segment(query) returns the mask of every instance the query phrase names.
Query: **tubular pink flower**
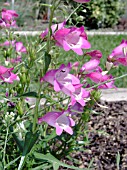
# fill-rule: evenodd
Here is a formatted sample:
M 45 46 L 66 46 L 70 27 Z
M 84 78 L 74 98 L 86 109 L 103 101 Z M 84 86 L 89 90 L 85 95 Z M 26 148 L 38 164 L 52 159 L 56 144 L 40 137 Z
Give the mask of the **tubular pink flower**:
M 92 50 L 94 51 L 87 52 L 84 54 L 88 55 L 93 58 L 100 59 L 102 56 L 102 54 L 100 50 Z
M 58 24 L 55 24 L 51 26 L 52 34 L 53 36 L 55 32 L 60 29 L 64 27 L 66 23 L 66 21 L 63 22 Z M 48 33 L 49 29 L 48 28 L 43 32 L 42 32 L 40 36 L 42 37 L 40 38 L 44 38 Z
M 100 60 L 98 59 L 91 59 L 91 60 L 85 63 L 80 70 L 81 72 L 86 71 L 84 72 L 89 72 L 95 70 L 98 66 L 100 62 Z
M 15 40 L 11 41 L 7 41 L 9 40 L 5 41 L 4 43 L 0 44 L 0 46 L 13 46 L 14 48 L 15 44 Z
M 91 0 L 74 0 L 75 2 L 82 3 L 86 3 L 90 1 Z
M 125 66 L 127 65 L 127 52 L 125 53 L 124 54 L 124 48 L 127 48 L 127 40 L 125 40 L 123 39 L 120 45 L 116 47 L 108 57 L 108 61 L 114 63 L 112 64 L 117 65 L 121 64 Z M 125 50 L 126 52 L 127 50 Z
M 102 73 L 98 72 L 92 72 L 88 74 L 87 73 L 86 77 L 90 78 L 93 82 L 98 83 L 104 82 L 108 80 L 112 80 L 111 81 L 97 87 L 101 89 L 114 88 L 115 87 L 114 82 L 115 81 L 110 79 L 113 79 L 112 75 L 105 75 L 107 74 L 103 75 Z
M 13 69 L 14 68 L 7 68 L 3 66 L 0 66 L 0 79 L 5 82 L 9 83 L 13 83 L 14 80 L 19 81 L 19 77 L 15 74 L 11 72 Z
M 0 20 L 0 27 L 2 28 L 6 28 L 15 27 L 16 28 L 17 27 L 16 22 L 14 19 L 15 18 L 19 17 L 18 16 L 18 14 L 13 10 L 8 10 L 4 8 L 3 10 L 2 8 L 1 16 L 2 14 L 2 18 Z
M 4 8 L 4 10 L 3 8 L 1 13 L 2 15 L 2 19 L 5 21 L 9 21 L 10 22 L 14 19 L 12 18 L 17 18 L 18 16 L 18 14 L 13 10 L 8 10 Z
M 16 42 L 15 46 L 15 50 L 18 52 L 25 53 L 27 52 L 26 48 L 24 47 L 22 42 Z
M 47 113 L 42 117 L 38 119 L 38 123 L 41 124 L 42 122 L 46 122 L 47 123 L 51 126 L 56 128 L 56 133 L 57 135 L 61 135 L 63 131 L 63 130 L 70 134 L 71 135 L 73 134 L 73 130 L 72 130 L 71 126 L 75 126 L 75 123 L 71 117 L 67 116 L 68 112 L 64 111 L 66 112 L 57 112 L 53 111 L 55 112 L 49 112 Z
M 71 67 L 70 63 L 66 66 L 63 64 L 61 65 L 59 69 L 52 70 L 48 71 L 42 79 L 43 80 L 48 82 L 54 86 L 54 90 L 58 92 L 62 90 L 65 94 L 70 95 L 72 91 L 73 93 L 75 90 L 74 86 L 75 84 L 79 84 L 80 82 L 80 80 L 78 78 L 71 74 L 69 74 Z
M 3 21 L 5 20 L 0 19 L 0 27 L 3 28 L 18 28 L 18 27 L 15 20 L 13 20 L 10 22 L 5 21 L 7 22 Z
M 70 104 L 72 105 L 76 105 L 75 104 L 77 101 L 81 106 L 85 106 L 85 98 L 88 98 L 89 96 L 89 92 L 87 91 L 83 88 L 82 87 L 83 85 L 82 84 L 79 84 L 74 86 L 75 88 L 75 93 L 74 91 L 71 95 L 71 100 Z
M 25 53 L 27 52 L 26 47 L 24 47 L 22 42 L 16 42 L 15 40 L 11 41 L 7 41 L 9 40 L 5 41 L 4 43 L 0 44 L 0 46 L 11 46 L 15 47 L 16 52 Z
M 83 26 L 79 28 L 74 27 L 68 28 L 64 28 L 60 29 L 54 34 L 54 38 L 56 41 L 56 45 L 60 46 L 61 47 L 66 51 L 72 50 L 79 55 L 83 55 L 83 53 L 82 49 L 89 49 L 91 46 L 87 39 L 87 36 L 85 32 L 84 33 L 84 28 Z
M 80 104 L 77 102 L 73 105 L 68 107 L 70 108 L 68 109 L 71 114 L 71 115 L 75 115 L 79 113 L 82 114 L 83 113 L 83 109 L 84 107 Z

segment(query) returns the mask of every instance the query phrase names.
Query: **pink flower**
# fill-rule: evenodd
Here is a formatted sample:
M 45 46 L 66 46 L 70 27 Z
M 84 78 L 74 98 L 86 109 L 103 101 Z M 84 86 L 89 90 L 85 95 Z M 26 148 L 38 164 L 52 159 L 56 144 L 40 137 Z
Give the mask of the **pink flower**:
M 16 22 L 14 19 L 15 18 L 19 17 L 18 16 L 18 14 L 13 10 L 8 10 L 4 8 L 3 10 L 2 8 L 1 16 L 2 14 L 2 18 L 0 20 L 0 27 L 5 28 L 15 27 L 16 28 L 17 27 Z
M 91 59 L 91 60 L 85 63 L 80 70 L 81 72 L 86 71 L 84 72 L 89 72 L 96 69 L 98 66 L 100 62 L 100 60 L 98 59 Z
M 93 58 L 100 59 L 102 56 L 102 54 L 100 50 L 92 50 L 94 51 L 87 52 L 84 54 L 88 55 Z
M 70 95 L 72 91 L 73 93 L 75 90 L 74 84 L 75 85 L 80 83 L 80 82 L 78 78 L 71 74 L 69 74 L 71 67 L 70 62 L 66 67 L 63 63 L 59 68 L 59 69 L 52 70 L 48 71 L 42 79 L 43 80 L 48 82 L 54 86 L 54 90 L 58 92 L 62 90 L 65 94 Z
M 10 59 L 9 58 L 6 60 L 12 63 L 16 63 L 15 64 L 22 62 L 22 58 L 23 57 L 19 56 L 18 57 Z
M 73 115 L 78 114 L 78 113 L 82 114 L 83 113 L 83 109 L 84 107 L 80 104 L 77 102 L 73 105 L 71 107 L 70 105 L 68 109 L 72 116 Z
M 15 40 L 11 41 L 7 41 L 9 40 L 5 41 L 4 43 L 0 44 L 0 46 L 13 46 L 14 48 L 15 44 Z
M 54 38 L 56 41 L 56 45 L 60 46 L 60 47 L 64 48 L 65 52 L 66 51 L 72 50 L 79 55 L 83 55 L 83 53 L 82 49 L 89 49 L 91 46 L 87 39 L 87 36 L 85 32 L 84 33 L 84 28 L 83 26 L 79 28 L 74 27 L 68 28 L 64 28 L 60 29 L 54 34 Z
M 19 81 L 19 77 L 15 74 L 11 72 L 13 69 L 14 68 L 7 68 L 3 66 L 0 66 L 0 79 L 5 82 L 9 83 L 13 83 L 14 80 Z
M 15 47 L 16 52 L 25 53 L 27 52 L 26 47 L 24 47 L 22 42 L 16 42 L 15 40 L 11 41 L 7 41 L 9 40 L 5 41 L 4 43 L 0 44 L 0 46 L 11 46 Z
M 75 2 L 82 3 L 86 3 L 90 1 L 91 0 L 74 0 Z
M 2 18 L 4 21 L 11 22 L 13 19 L 18 17 L 18 14 L 13 10 L 8 10 L 4 8 L 3 10 L 2 8 L 2 12 L 1 15 L 2 13 Z
M 17 28 L 19 26 L 16 25 L 16 21 L 15 20 L 10 22 L 5 22 L 5 21 L 0 19 L 0 27 L 3 28 Z
M 113 63 L 115 65 L 121 64 L 125 66 L 127 66 L 127 40 L 125 40 L 123 39 L 120 45 L 115 48 L 109 56 L 108 59 L 108 61 Z M 125 53 L 123 52 L 126 51 Z
M 63 28 L 66 23 L 66 21 L 63 22 L 58 24 L 55 24 L 51 26 L 52 34 L 52 35 L 58 30 L 62 28 Z M 48 33 L 49 29 L 48 28 L 43 32 L 41 34 L 41 38 L 44 38 Z
M 56 133 L 57 135 L 61 135 L 63 131 L 63 130 L 71 135 L 73 134 L 73 130 L 72 130 L 71 126 L 75 126 L 75 122 L 73 120 L 70 116 L 67 116 L 68 112 L 64 111 L 66 112 L 60 112 L 52 111 L 54 112 L 49 112 L 47 113 L 42 117 L 38 119 L 38 123 L 41 124 L 39 123 L 45 122 L 49 124 L 51 126 L 56 128 Z
M 115 87 L 114 82 L 115 81 L 111 79 L 113 79 L 112 75 L 105 75 L 107 74 L 104 75 L 100 72 L 92 72 L 88 74 L 87 73 L 86 77 L 90 78 L 92 81 L 98 84 L 99 83 L 101 83 L 109 80 L 111 82 L 108 82 L 98 86 L 98 88 L 102 89 L 113 88 Z
M 15 50 L 18 52 L 25 53 L 27 52 L 26 48 L 24 47 L 22 42 L 16 42 L 15 46 Z
M 75 88 L 75 92 L 74 92 L 69 96 L 71 96 L 71 100 L 70 104 L 73 105 L 75 105 L 76 102 L 80 104 L 81 106 L 85 106 L 85 98 L 88 98 L 89 96 L 89 92 L 87 91 L 83 88 L 82 87 L 83 85 L 82 84 L 79 84 L 74 86 Z

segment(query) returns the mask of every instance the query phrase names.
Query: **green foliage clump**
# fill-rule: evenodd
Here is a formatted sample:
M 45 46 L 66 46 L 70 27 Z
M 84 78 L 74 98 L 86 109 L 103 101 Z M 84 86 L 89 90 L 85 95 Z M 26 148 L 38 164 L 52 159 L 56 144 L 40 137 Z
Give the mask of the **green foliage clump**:
M 79 8 L 71 18 L 70 22 L 71 22 L 77 25 L 78 26 L 84 25 L 90 29 L 104 28 L 113 27 L 117 24 L 120 18 L 125 11 L 124 8 L 124 1 L 116 0 L 100 0 L 94 1 L 96 0 L 92 0 L 88 3 L 82 4 Z M 75 7 L 79 4 L 75 3 Z

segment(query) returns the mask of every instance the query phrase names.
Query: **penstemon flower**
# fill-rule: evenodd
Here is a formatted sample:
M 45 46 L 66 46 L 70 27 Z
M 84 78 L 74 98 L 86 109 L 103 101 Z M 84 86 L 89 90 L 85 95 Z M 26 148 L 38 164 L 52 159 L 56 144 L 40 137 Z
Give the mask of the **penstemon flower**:
M 114 63 L 112 64 L 117 65 L 121 64 L 125 66 L 127 66 L 127 40 L 125 40 L 123 39 L 120 45 L 116 47 L 108 57 L 108 61 Z
M 67 66 L 66 67 L 63 63 L 59 68 L 59 69 L 52 70 L 48 71 L 45 75 L 41 80 L 46 81 L 53 85 L 54 86 L 54 90 L 58 92 L 61 91 L 63 91 L 65 94 L 70 95 L 72 91 L 73 93 L 75 90 L 74 84 L 75 85 L 80 83 L 80 80 L 76 77 L 74 75 L 70 74 L 69 73 L 71 69 L 71 66 L 69 62 Z
M 98 59 L 91 59 L 91 60 L 85 63 L 80 70 L 81 72 L 85 72 L 83 71 L 88 72 L 89 72 L 96 69 L 98 66 L 100 62 L 100 60 Z
M 87 55 L 93 58 L 100 59 L 102 56 L 102 54 L 100 50 L 92 50 L 94 51 L 86 52 L 85 55 Z
M 76 125 L 75 124 L 75 123 L 73 119 L 69 116 L 68 115 L 68 111 L 59 112 L 55 111 L 51 112 L 46 113 L 43 117 L 42 117 L 38 119 L 38 123 L 41 124 L 42 122 L 46 122 L 47 123 L 51 126 L 56 128 L 56 133 L 57 135 L 61 135 L 63 131 L 63 130 L 70 134 L 71 136 L 73 133 L 73 131 L 71 127 Z
M 60 29 L 64 27 L 66 23 L 66 21 L 63 22 L 58 24 L 55 24 L 51 26 L 52 34 L 53 36 L 55 32 Z M 44 38 L 46 35 L 47 37 L 47 35 L 49 31 L 48 27 L 46 30 L 42 32 L 40 36 L 42 37 L 40 38 Z
M 25 53 L 27 52 L 26 47 L 24 47 L 22 42 L 16 42 L 15 44 L 15 48 L 16 52 Z
M 13 10 L 8 10 L 4 8 L 3 10 L 2 8 L 0 23 L 0 27 L 4 28 L 17 27 L 16 22 L 14 19 L 15 18 L 19 17 L 18 16 L 18 14 Z
M 18 17 L 18 14 L 13 10 L 8 10 L 4 8 L 3 10 L 2 8 L 1 16 L 2 14 L 2 18 L 4 21 L 11 22 L 13 19 Z
M 71 105 L 75 105 L 76 103 L 76 102 L 80 104 L 81 106 L 85 106 L 85 99 L 89 97 L 90 95 L 88 91 L 87 91 L 83 88 L 82 87 L 83 85 L 82 84 L 79 84 L 74 86 L 75 88 L 75 92 L 71 93 L 70 98 L 71 96 L 71 102 L 70 103 Z
M 92 46 L 91 45 L 88 41 L 88 40 L 87 36 L 84 30 L 84 27 L 83 26 L 79 28 L 74 27 L 68 28 L 64 28 L 60 29 L 54 34 L 54 38 L 56 41 L 56 45 L 63 48 L 66 51 L 72 50 L 79 55 L 83 55 L 83 53 L 82 49 L 88 49 Z
M 86 74 L 86 77 L 90 78 L 93 82 L 98 83 L 96 84 L 101 83 L 109 80 L 111 81 L 103 84 L 104 85 L 99 85 L 98 88 L 101 89 L 115 88 L 114 81 L 113 79 L 112 81 L 113 77 L 112 75 L 103 74 L 103 72 L 92 72 L 88 74 Z
M 4 81 L 2 82 L 13 83 L 14 80 L 19 81 L 19 77 L 15 74 L 11 72 L 13 69 L 14 68 L 7 68 L 3 66 L 0 66 L 0 80 Z

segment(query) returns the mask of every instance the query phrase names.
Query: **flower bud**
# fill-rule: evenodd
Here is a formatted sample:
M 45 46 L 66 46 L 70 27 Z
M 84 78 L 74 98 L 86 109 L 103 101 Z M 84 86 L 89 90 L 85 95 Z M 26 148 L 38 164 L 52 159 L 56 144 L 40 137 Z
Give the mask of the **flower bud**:
M 16 106 L 19 116 L 20 115 L 24 114 L 23 113 L 23 109 L 21 101 L 19 101 Z

